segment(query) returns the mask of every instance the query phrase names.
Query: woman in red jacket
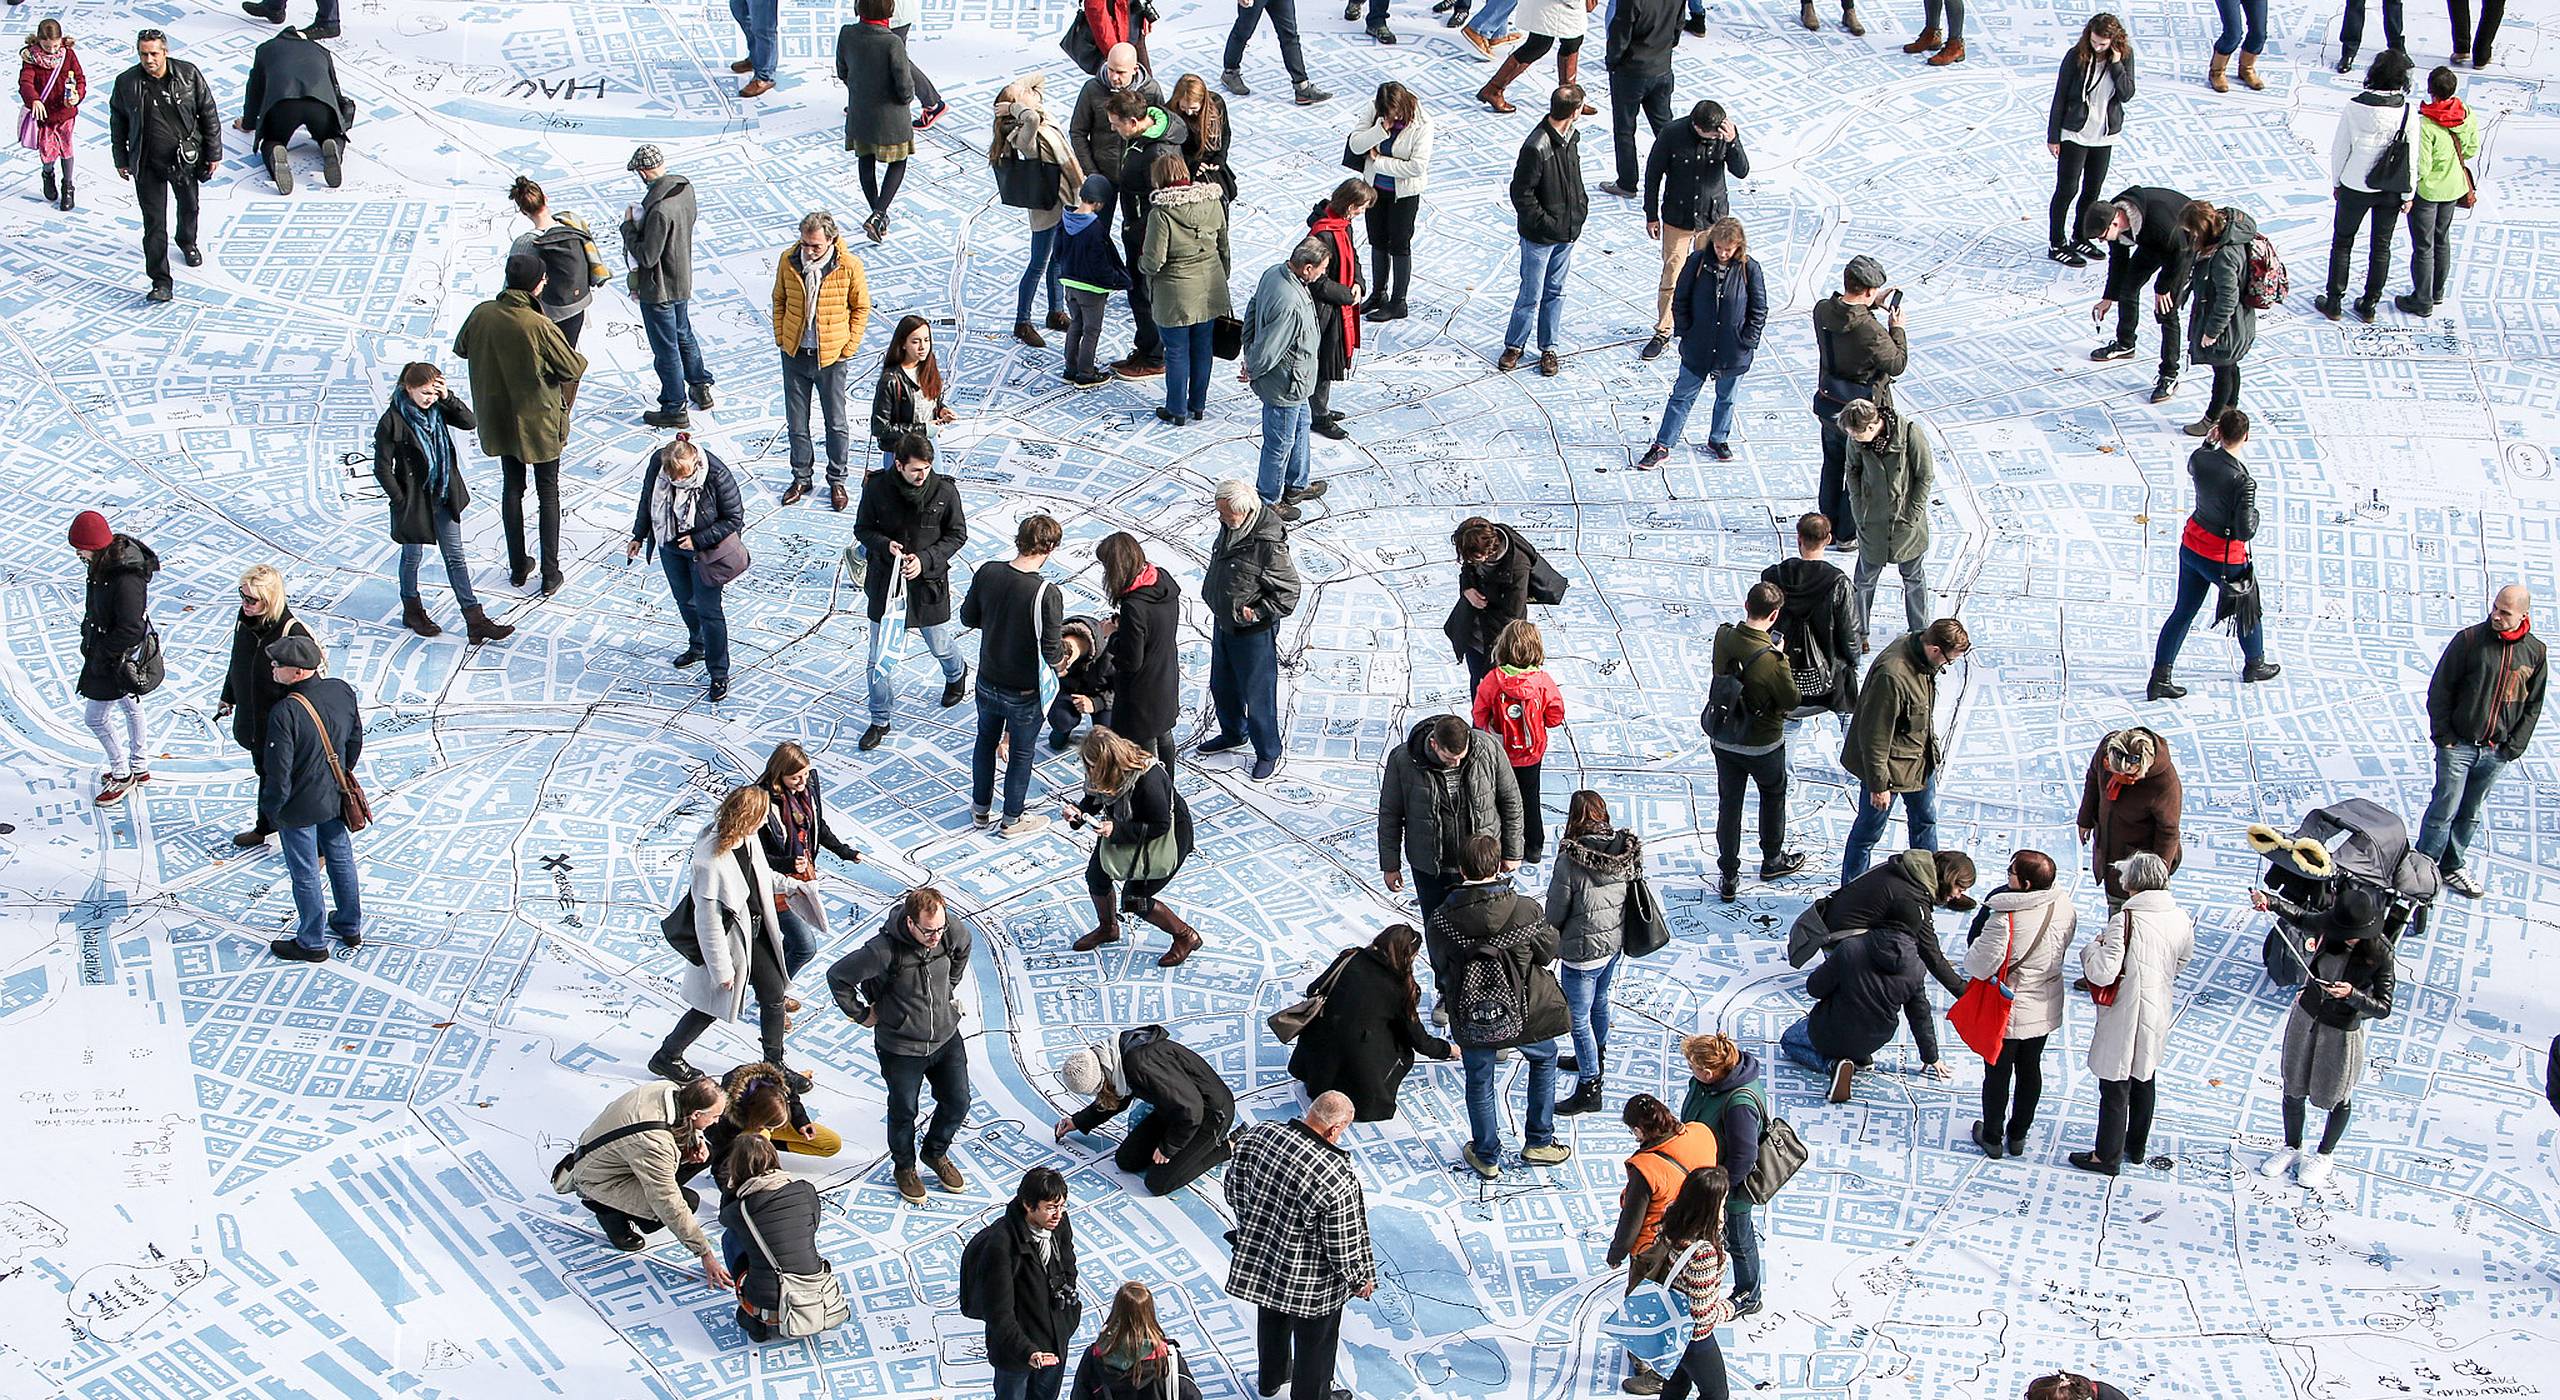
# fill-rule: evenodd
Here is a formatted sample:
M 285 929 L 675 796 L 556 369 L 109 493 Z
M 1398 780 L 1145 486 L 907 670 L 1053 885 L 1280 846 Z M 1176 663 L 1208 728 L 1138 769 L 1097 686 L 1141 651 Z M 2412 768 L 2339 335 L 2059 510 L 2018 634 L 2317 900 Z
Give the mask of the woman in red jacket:
M 66 212 L 74 208 L 72 136 L 79 105 L 86 94 L 85 77 L 72 43 L 55 18 L 42 19 L 23 49 L 19 89 L 23 107 L 36 117 L 28 144 L 43 164 L 43 196 Z M 22 122 L 22 137 L 30 135 Z
M 1145 5 L 1146 17 L 1140 17 L 1141 0 L 1082 0 L 1082 10 L 1099 52 L 1105 55 L 1119 43 L 1128 42 L 1136 51 L 1141 72 L 1152 72 L 1152 65 L 1148 55 L 1146 37 L 1152 23 L 1153 5 Z
M 1548 731 L 1563 724 L 1565 717 L 1559 686 L 1544 668 L 1543 638 L 1535 624 L 1522 619 L 1507 623 L 1496 637 L 1491 656 L 1495 664 L 1479 683 L 1473 697 L 1473 726 L 1497 737 L 1512 768 L 1522 803 L 1524 862 L 1532 867 L 1542 862 L 1545 854 L 1543 817 L 1540 805 L 1541 766 L 1550 741 Z
M 1351 220 L 1362 216 L 1375 200 L 1375 190 L 1362 178 L 1347 179 L 1310 212 L 1309 235 L 1326 247 L 1331 256 L 1330 275 L 1313 283 L 1308 290 L 1317 303 L 1319 324 L 1317 378 L 1310 402 L 1312 432 L 1339 441 L 1349 436 L 1341 426 L 1342 415 L 1329 409 L 1332 383 L 1347 378 L 1360 340 L 1361 304 L 1367 294 L 1359 284 L 1359 265 L 1350 228 Z

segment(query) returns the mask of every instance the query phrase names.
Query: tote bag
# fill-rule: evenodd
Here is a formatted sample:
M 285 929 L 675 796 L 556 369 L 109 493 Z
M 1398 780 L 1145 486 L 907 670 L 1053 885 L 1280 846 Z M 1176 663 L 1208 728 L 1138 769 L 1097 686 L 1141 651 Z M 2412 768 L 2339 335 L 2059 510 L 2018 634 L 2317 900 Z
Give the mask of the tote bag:
M 2014 1010 L 2014 991 L 2009 980 L 2017 964 L 2011 957 L 2015 950 L 2015 912 L 2006 912 L 2007 928 L 1999 973 L 1991 979 L 1972 978 L 1946 1014 L 1947 1020 L 1967 1045 L 1988 1062 L 1996 1061 L 2002 1052 Z M 2050 925 L 2053 911 L 2048 907 L 2044 926 L 2039 927 L 2038 938 Z
M 1694 1334 L 1694 1324 L 1687 1301 L 1664 1280 L 1636 1284 L 1600 1324 L 1600 1331 L 1658 1374 L 1668 1374 L 1676 1369 Z M 1699 1240 L 1680 1253 L 1663 1276 L 1665 1280 L 1680 1277 L 1691 1257 L 1706 1244 Z
M 875 682 L 895 666 L 903 651 L 907 635 L 907 592 L 902 572 L 893 563 L 881 619 L 873 625 L 867 665 L 869 675 Z
M 1312 985 L 1308 996 L 1271 1014 L 1267 1019 L 1267 1025 L 1275 1041 L 1284 1044 L 1293 1043 L 1322 1012 L 1331 990 L 1356 950 L 1339 954 L 1333 965 Z
M 798 1274 L 774 1270 L 778 1285 L 778 1306 L 770 1322 L 783 1338 L 805 1338 L 841 1326 L 850 1319 L 850 1308 L 830 1265 L 824 1273 Z M 751 1209 L 741 1202 L 739 1214 L 769 1267 L 776 1257 L 764 1240 Z

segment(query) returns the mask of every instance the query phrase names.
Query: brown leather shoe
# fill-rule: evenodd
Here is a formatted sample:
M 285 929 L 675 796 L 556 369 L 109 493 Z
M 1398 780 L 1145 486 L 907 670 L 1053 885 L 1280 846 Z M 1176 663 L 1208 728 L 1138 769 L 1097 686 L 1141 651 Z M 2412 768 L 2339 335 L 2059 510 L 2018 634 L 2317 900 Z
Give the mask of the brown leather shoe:
M 1097 928 L 1075 941 L 1071 946 L 1072 950 L 1080 953 L 1093 951 L 1105 945 L 1119 941 L 1122 936 L 1116 928 Z
M 847 509 L 850 499 L 847 487 L 841 484 L 835 484 L 830 487 L 830 507 L 837 512 L 842 512 Z
M 912 1166 L 895 1167 L 894 1176 L 896 1188 L 903 1199 L 910 1205 L 923 1205 L 928 1199 L 921 1177 Z
M 1065 331 L 1071 329 L 1071 322 L 1067 314 L 1063 311 L 1052 311 L 1046 317 L 1045 324 L 1048 329 L 1058 331 Z
M 1497 369 L 1505 373 L 1516 369 L 1522 362 L 1524 351 L 1521 347 L 1506 347 L 1497 361 Z
M 921 1162 L 934 1173 L 938 1184 L 947 1192 L 956 1193 L 965 1192 L 968 1184 L 966 1178 L 947 1157 L 924 1157 Z
M 794 482 L 783 495 L 780 504 L 787 507 L 798 504 L 811 494 L 812 488 L 809 483 Z
M 1541 352 L 1539 362 L 1539 370 L 1542 376 L 1551 377 L 1559 375 L 1561 371 L 1561 363 L 1559 355 L 1550 349 Z
M 771 80 L 757 78 L 744 85 L 737 94 L 742 99 L 751 99 L 760 97 L 772 90 L 775 85 Z
M 731 72 L 742 75 L 753 72 L 753 60 L 746 58 L 741 58 L 729 64 Z
M 1946 66 L 1963 61 L 1966 55 L 1965 45 L 1960 39 L 1950 42 L 1940 49 L 1927 60 L 1928 66 Z
M 1902 51 L 1906 54 L 1917 54 L 1934 52 L 1944 46 L 1945 41 L 1941 31 L 1934 27 L 1926 28 L 1912 41 L 1902 46 Z
M 489 618 L 484 607 L 476 606 L 462 609 L 466 627 L 467 639 L 473 643 L 502 641 L 512 636 L 516 630 L 513 626 L 497 622 Z

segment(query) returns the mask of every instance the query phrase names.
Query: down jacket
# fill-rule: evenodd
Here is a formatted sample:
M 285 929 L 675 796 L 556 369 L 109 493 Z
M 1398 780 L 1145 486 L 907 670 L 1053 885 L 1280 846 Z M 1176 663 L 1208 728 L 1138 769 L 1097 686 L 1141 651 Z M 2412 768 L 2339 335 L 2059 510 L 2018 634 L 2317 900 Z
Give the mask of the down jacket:
M 740 1297 L 768 1321 L 780 1306 L 780 1274 L 820 1274 L 830 1269 L 817 1247 L 816 1237 L 823 1210 L 815 1183 L 775 1169 L 730 1187 L 717 1216 L 744 1259 L 735 1279 Z M 759 1247 L 758 1237 L 772 1254 Z M 751 1214 L 755 1231 L 747 1226 Z
M 860 345 L 871 308 L 864 266 L 840 236 L 821 274 L 818 305 L 816 355 L 821 368 L 846 360 Z M 780 254 L 771 296 L 775 343 L 783 355 L 794 355 L 802 348 L 810 306 L 797 242 Z
M 1589 962 L 1617 955 L 1623 948 L 1623 928 L 1632 879 L 1642 868 L 1641 840 L 1632 832 L 1612 830 L 1567 836 L 1560 842 L 1544 907 L 1545 920 L 1560 931 L 1559 959 L 1567 964 Z
M 161 568 L 156 554 L 142 541 L 119 533 L 88 567 L 80 644 L 82 663 L 76 689 L 85 700 L 112 701 L 137 693 L 124 678 L 122 659 L 141 643 L 149 630 L 148 598 L 150 578 Z
M 1378 861 L 1381 872 L 1397 872 L 1409 864 L 1418 872 L 1455 875 L 1455 859 L 1444 860 L 1443 849 L 1454 852 L 1459 838 L 1476 833 L 1499 838 L 1504 861 L 1518 861 L 1523 855 L 1522 805 L 1516 780 L 1497 743 L 1488 736 L 1473 740 L 1454 771 L 1455 806 L 1442 801 L 1444 769 L 1435 764 L 1427 738 L 1428 718 L 1412 727 L 1405 742 L 1390 753 L 1384 769 L 1379 801 Z
M 2100 1080 L 2153 1079 L 2174 1018 L 2173 985 L 2195 948 L 2192 922 L 2166 890 L 2136 892 L 2082 950 L 2082 973 L 2092 985 L 2119 987 L 2113 1005 L 2097 1006 L 2086 1062 Z
M 2245 212 L 2224 205 L 2225 228 L 2219 238 L 2195 250 L 2196 262 L 2190 282 L 2193 299 L 2188 326 L 2190 358 L 2197 364 L 2235 366 L 2243 362 L 2253 346 L 2258 313 L 2244 302 L 2240 293 L 2247 279 L 2248 245 L 2259 232 L 2253 218 Z

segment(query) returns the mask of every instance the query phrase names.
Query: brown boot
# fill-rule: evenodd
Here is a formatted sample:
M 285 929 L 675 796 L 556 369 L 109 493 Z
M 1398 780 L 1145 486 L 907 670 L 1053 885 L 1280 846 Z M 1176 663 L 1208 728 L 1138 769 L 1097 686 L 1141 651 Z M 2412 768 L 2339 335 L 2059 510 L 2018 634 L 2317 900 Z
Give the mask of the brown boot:
M 1578 84 L 1579 57 L 1577 53 L 1558 55 L 1558 75 L 1560 84 Z M 1579 114 L 1586 117 L 1597 115 L 1598 109 L 1586 101 Z
M 1916 54 L 1934 52 L 1943 46 L 1945 42 L 1941 31 L 1934 27 L 1924 29 L 1914 40 L 1901 47 L 1904 54 Z
M 1096 928 L 1070 946 L 1077 952 L 1090 952 L 1120 939 L 1117 900 L 1113 892 L 1092 897 L 1092 901 L 1097 917 Z
M 483 607 L 475 606 L 463 609 L 467 639 L 473 643 L 502 641 L 513 635 L 516 629 L 509 625 L 498 623 L 489 619 Z
M 1148 923 L 1168 933 L 1172 940 L 1170 949 L 1159 958 L 1159 965 L 1165 967 L 1180 966 L 1204 941 L 1194 928 L 1160 902 L 1151 900 L 1141 917 Z
M 402 621 L 405 626 L 421 637 L 431 638 L 441 635 L 443 629 L 428 615 L 421 599 L 404 599 Z
M 1814 0 L 1801 0 L 1799 16 L 1799 24 L 1808 31 L 1818 31 L 1821 26 L 1815 10 Z
M 1965 44 L 1960 40 L 1954 40 L 1942 47 L 1927 60 L 1928 66 L 1946 66 L 1962 61 L 1966 55 Z
M 1856 37 L 1863 37 L 1866 30 L 1853 5 L 1844 5 L 1842 12 L 1842 24 L 1847 33 Z
M 1508 101 L 1505 92 L 1509 83 L 1527 71 L 1529 64 L 1513 57 L 1505 59 L 1485 85 L 1474 96 L 1496 113 L 1507 114 L 1516 111 L 1516 107 Z
M 2243 83 L 2253 91 L 2265 89 L 2265 81 L 2257 72 L 2257 55 L 2244 52 L 2238 56 L 2238 75 Z
M 2210 59 L 2208 82 L 2210 89 L 2219 93 L 2227 93 L 2230 89 L 2226 75 L 2231 62 L 2230 55 L 2215 52 Z

